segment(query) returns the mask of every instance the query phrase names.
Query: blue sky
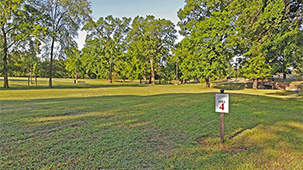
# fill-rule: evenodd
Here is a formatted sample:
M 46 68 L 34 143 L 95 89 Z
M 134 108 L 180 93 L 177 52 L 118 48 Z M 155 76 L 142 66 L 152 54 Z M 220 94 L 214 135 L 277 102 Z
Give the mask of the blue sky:
M 179 9 L 184 7 L 184 0 L 89 0 L 92 2 L 92 6 L 93 16 L 94 20 L 98 20 L 101 17 L 105 17 L 109 15 L 113 15 L 114 17 L 118 17 L 120 18 L 125 17 L 129 17 L 134 18 L 138 15 L 140 16 L 153 15 L 157 18 L 164 18 L 170 20 L 174 23 L 177 24 L 178 21 L 177 12 Z M 77 40 L 78 45 L 81 50 L 85 40 L 86 33 L 81 31 Z

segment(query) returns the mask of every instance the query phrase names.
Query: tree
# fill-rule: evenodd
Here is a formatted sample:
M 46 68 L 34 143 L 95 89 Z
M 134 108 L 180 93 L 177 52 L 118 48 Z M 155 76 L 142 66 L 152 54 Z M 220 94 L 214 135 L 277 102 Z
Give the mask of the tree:
M 161 79 L 159 81 L 160 83 L 162 79 L 163 81 L 164 79 L 165 83 L 170 82 L 175 79 L 177 75 L 176 72 L 176 56 L 174 55 L 168 55 L 165 62 L 161 67 L 158 73 L 159 74 Z M 177 78 L 176 80 L 178 80 Z
M 129 63 L 132 61 L 128 60 L 131 58 L 128 55 L 123 53 L 123 54 L 119 56 L 115 62 L 115 69 L 120 78 L 124 80 L 125 83 L 125 79 L 131 78 L 130 77 L 131 74 L 130 71 L 131 64 Z
M 181 55 L 183 62 L 180 64 L 184 79 L 197 78 L 204 78 L 206 83 L 206 87 L 209 87 L 209 78 L 211 77 L 215 78 L 226 75 L 226 69 L 228 68 L 228 64 L 234 55 L 234 40 L 236 32 L 232 26 L 234 19 L 227 8 L 229 3 L 227 0 L 215 1 L 211 1 L 201 0 L 197 1 L 191 0 L 187 0 L 184 9 L 179 9 L 178 15 L 181 21 L 179 23 L 182 29 L 181 33 L 187 36 L 182 40 L 180 48 L 178 50 L 178 54 Z
M 76 0 L 78 1 L 72 0 L 69 1 L 65 0 L 37 0 L 35 3 L 35 7 L 49 16 L 49 19 L 45 22 L 44 26 L 48 27 L 48 34 L 44 38 L 44 52 L 43 56 L 50 59 L 49 70 L 49 87 L 52 87 L 53 67 L 53 60 L 56 58 L 66 58 L 66 49 L 70 49 L 74 43 L 74 38 L 78 35 L 78 31 L 83 23 L 84 24 L 90 18 L 91 10 L 90 2 L 86 0 Z
M 140 84 L 143 78 L 146 85 L 147 81 L 147 63 L 142 55 L 141 50 L 141 44 L 133 42 L 131 42 L 128 48 L 127 57 L 128 58 L 124 61 L 127 61 L 128 69 L 129 69 L 128 72 L 129 77 L 132 78 L 140 79 Z M 140 46 L 137 46 L 138 45 Z
M 82 54 L 80 57 L 80 62 L 81 62 L 84 69 L 85 73 L 91 73 L 95 74 L 97 79 L 100 77 L 101 78 L 108 78 L 109 73 L 108 62 L 108 61 L 103 59 L 104 54 L 102 50 L 102 46 L 100 44 L 104 43 L 103 42 L 96 38 L 92 40 L 86 40 L 85 46 L 82 50 Z
M 132 76 L 136 75 L 137 78 L 141 80 L 143 77 L 144 79 L 145 84 L 147 84 L 147 72 L 149 72 L 147 67 L 148 63 L 146 60 L 146 57 L 143 56 L 143 45 L 140 40 L 140 39 L 142 35 L 144 31 L 145 33 L 144 26 L 145 19 L 142 17 L 137 16 L 133 21 L 132 26 L 132 28 L 129 33 L 127 39 L 129 43 L 128 52 L 129 60 L 128 64 L 130 64 L 130 71 L 128 71 L 132 73 Z
M 182 73 L 181 78 L 182 79 L 184 83 L 188 80 L 195 78 L 197 78 L 196 70 L 198 70 L 198 66 L 199 67 L 194 54 L 195 53 L 194 49 L 195 45 L 191 38 L 188 36 L 181 41 L 181 43 L 180 41 L 176 50 L 176 54 L 175 54 L 178 59 L 178 64 Z
M 302 47 L 303 21 L 302 23 L 303 17 L 302 18 L 303 10 L 303 2 L 279 1 L 281 5 L 280 6 L 281 11 L 278 16 L 281 16 L 280 22 L 277 25 L 275 32 L 271 33 L 272 35 L 269 42 L 265 43 L 262 49 L 266 53 L 266 57 L 267 61 L 271 64 L 272 68 L 272 74 L 283 73 L 284 82 L 286 78 L 286 74 L 291 74 L 291 69 L 295 69 L 298 67 L 298 63 L 303 59 L 297 56 L 302 56 L 302 52 L 299 51 Z M 267 1 L 266 7 L 272 8 L 274 2 Z
M 266 78 L 278 72 L 283 72 L 285 76 L 290 66 L 295 67 L 299 63 L 295 59 L 295 55 L 298 55 L 298 51 L 301 41 L 297 37 L 303 32 L 299 29 L 302 28 L 302 17 L 298 19 L 298 9 L 296 15 L 290 14 L 293 8 L 289 6 L 290 3 L 281 0 L 275 1 L 267 0 L 263 1 L 259 0 L 250 1 L 244 0 L 232 1 L 230 8 L 233 12 L 233 15 L 238 16 L 235 25 L 237 32 L 237 45 L 245 59 L 244 64 L 241 70 L 242 75 L 254 79 L 254 83 L 253 88 L 257 88 L 257 78 Z M 302 9 L 299 13 L 301 16 Z
M 131 53 L 136 55 L 142 65 L 140 66 L 146 70 L 144 75 L 146 80 L 147 64 L 149 64 L 151 76 L 151 83 L 155 85 L 155 70 L 159 64 L 161 65 L 162 63 L 170 53 L 176 39 L 176 34 L 175 36 L 176 31 L 174 25 L 171 21 L 163 19 L 157 19 L 153 16 L 148 16 L 145 18 L 137 16 L 134 20 L 132 25 L 132 29 L 129 35 L 130 43 L 130 47 Z
M 66 69 L 69 73 L 70 78 L 71 77 L 75 77 L 76 80 L 77 78 L 78 80 L 81 69 L 80 51 L 76 48 L 78 47 L 74 47 L 72 48 L 67 51 L 67 55 L 68 59 L 66 61 Z
M 92 48 L 99 48 L 95 52 L 95 57 L 99 58 L 101 59 L 100 63 L 96 64 L 104 68 L 108 68 L 109 72 L 108 76 L 109 80 L 109 83 L 112 83 L 112 76 L 113 66 L 114 62 L 118 59 L 118 56 L 123 55 L 123 51 L 126 45 L 125 38 L 129 30 L 129 25 L 132 19 L 126 17 L 122 18 L 122 20 L 118 18 L 114 18 L 114 17 L 110 15 L 104 18 L 102 16 L 96 23 L 92 20 L 82 28 L 90 33 L 86 39 L 87 43 L 97 42 L 100 44 L 94 44 L 98 46 Z M 90 60 L 93 61 L 95 60 Z
M 0 48 L 2 56 L 3 64 L 4 88 L 9 88 L 8 79 L 8 54 L 11 52 L 12 48 L 16 48 L 20 47 L 20 42 L 25 41 L 34 37 L 38 36 L 40 32 L 46 31 L 46 28 L 42 27 L 39 23 L 43 17 L 39 11 L 32 7 L 30 1 L 18 0 L 1 0 L 0 3 L 0 38 L 1 36 L 0 44 Z
M 8 67 L 8 73 L 12 76 L 22 77 L 25 76 L 30 76 L 30 77 L 32 81 L 32 78 L 34 66 L 36 64 L 39 62 L 39 58 L 37 57 L 35 53 L 31 53 L 27 51 L 23 51 L 17 50 L 18 51 L 13 51 L 9 54 L 7 55 L 9 56 L 7 65 Z
M 68 77 L 68 73 L 66 69 L 65 60 L 53 60 L 53 77 L 56 78 L 66 78 Z M 50 61 L 47 60 L 42 62 L 38 65 L 37 70 L 39 72 L 37 72 L 40 77 L 47 77 L 49 74 L 49 69 Z

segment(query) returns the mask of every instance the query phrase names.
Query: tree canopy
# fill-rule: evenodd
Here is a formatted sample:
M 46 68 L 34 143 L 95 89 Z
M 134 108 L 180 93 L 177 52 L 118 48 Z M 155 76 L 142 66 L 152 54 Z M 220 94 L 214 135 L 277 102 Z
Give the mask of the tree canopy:
M 2 0 L 0 4 L 1 11 L 0 16 L 0 52 L 2 63 L 1 68 L 4 78 L 4 87 L 8 89 L 8 74 L 15 75 L 26 75 L 34 73 L 49 77 L 49 86 L 52 87 L 52 77 L 56 76 L 83 77 L 87 76 L 91 77 L 108 79 L 111 84 L 114 76 L 124 79 L 138 79 L 155 84 L 155 80 L 164 81 L 170 81 L 175 78 L 184 80 L 203 78 L 206 83 L 206 87 L 210 85 L 210 79 L 225 77 L 238 60 L 234 58 L 241 58 L 241 63 L 236 63 L 240 76 L 255 80 L 255 89 L 257 78 L 267 78 L 278 73 L 284 73 L 284 78 L 292 71 L 303 72 L 303 1 L 267 0 L 185 0 L 185 6 L 178 11 L 180 33 L 185 38 L 180 42 L 176 43 L 177 33 L 176 25 L 171 21 L 166 19 L 160 19 L 150 15 L 144 17 L 138 16 L 133 19 L 124 17 L 116 18 L 111 15 L 94 20 L 91 16 L 91 3 L 87 0 L 70 1 L 62 0 Z M 75 40 L 80 29 L 84 30 L 88 33 L 86 39 L 84 48 L 79 50 Z
M 18 0 L 1 0 L 0 5 L 0 38 L 1 36 L 0 44 L 1 58 L 3 61 L 3 66 L 2 71 L 3 69 L 4 83 L 4 88 L 9 88 L 8 81 L 8 69 L 7 64 L 10 52 L 14 49 L 22 48 L 26 48 L 25 44 L 22 44 L 22 42 L 27 41 L 32 41 L 33 37 L 35 40 L 41 32 L 45 32 L 46 28 L 41 25 L 41 19 L 45 17 L 41 13 L 41 12 L 32 7 L 30 1 Z
M 117 61 L 119 56 L 123 55 L 123 51 L 126 45 L 125 39 L 129 30 L 129 26 L 131 19 L 125 17 L 121 19 L 115 18 L 110 15 L 104 18 L 102 16 L 96 23 L 92 20 L 85 25 L 83 29 L 88 31 L 89 33 L 86 39 L 86 49 L 83 51 L 86 58 L 93 57 L 95 59 L 89 59 L 89 62 L 84 62 L 86 65 L 88 70 L 92 69 L 97 76 L 101 76 L 103 78 L 108 78 L 110 83 L 112 83 L 112 71 L 114 62 Z M 102 60 L 97 64 L 91 63 L 97 60 Z
M 170 53 L 174 45 L 176 38 L 176 30 L 174 25 L 171 21 L 163 19 L 157 19 L 153 16 L 148 16 L 145 18 L 137 16 L 134 20 L 132 25 L 132 29 L 129 34 L 130 47 L 129 49 L 131 54 L 133 55 L 141 66 L 138 72 L 144 68 L 144 72 L 143 76 L 147 77 L 145 73 L 150 72 L 151 76 L 151 83 L 155 85 L 155 69 L 162 64 Z M 140 74 L 142 75 L 142 71 Z
M 69 50 L 69 48 L 74 48 L 76 43 L 74 38 L 78 36 L 78 32 L 83 24 L 90 19 L 91 10 L 91 6 L 89 0 L 68 0 L 38 0 L 34 2 L 34 7 L 49 17 L 43 24 L 44 26 L 48 28 L 48 33 L 43 38 L 43 54 L 44 58 L 49 58 L 50 63 L 49 74 L 49 87 L 52 87 L 52 82 L 53 60 L 56 58 L 61 59 L 66 57 L 66 50 Z

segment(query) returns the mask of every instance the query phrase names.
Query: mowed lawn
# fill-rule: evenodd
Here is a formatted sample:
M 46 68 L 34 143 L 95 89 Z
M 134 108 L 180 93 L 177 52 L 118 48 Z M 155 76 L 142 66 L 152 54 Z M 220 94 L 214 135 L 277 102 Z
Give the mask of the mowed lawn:
M 47 79 L 39 81 L 38 87 L 27 87 L 27 81 L 12 81 L 8 90 L 1 88 L 0 93 L 0 169 L 288 169 L 302 169 L 303 165 L 303 98 L 297 100 L 293 92 L 287 92 L 268 90 L 226 90 L 230 95 L 230 112 L 225 117 L 225 144 L 220 143 L 219 135 L 220 115 L 214 112 L 215 94 L 220 90 L 212 88 L 207 89 L 201 84 L 171 85 L 142 85 L 134 83 L 114 83 L 110 85 L 104 80 L 85 80 L 86 84 L 72 84 L 72 80 L 55 80 L 53 89 L 47 88 Z

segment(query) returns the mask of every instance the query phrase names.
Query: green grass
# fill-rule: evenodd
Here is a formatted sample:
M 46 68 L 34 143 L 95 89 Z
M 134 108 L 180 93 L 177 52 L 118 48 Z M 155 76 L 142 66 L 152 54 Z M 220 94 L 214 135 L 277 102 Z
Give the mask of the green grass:
M 72 84 L 72 80 L 54 80 L 54 89 L 47 88 L 47 82 L 37 87 L 27 87 L 27 81 L 10 82 L 11 89 L 1 89 L 0 94 L 1 105 L 0 116 L 0 169 L 117 169 L 299 169 L 303 167 L 303 98 L 297 100 L 293 94 L 285 94 L 281 95 L 282 91 L 262 90 L 226 90 L 230 95 L 230 113 L 225 115 L 225 144 L 220 143 L 219 136 L 219 114 L 214 112 L 214 104 L 215 94 L 219 89 L 205 89 L 202 84 L 172 85 L 158 85 L 154 86 L 126 83 L 115 83 L 108 85 L 106 80 L 86 80 L 86 84 Z

